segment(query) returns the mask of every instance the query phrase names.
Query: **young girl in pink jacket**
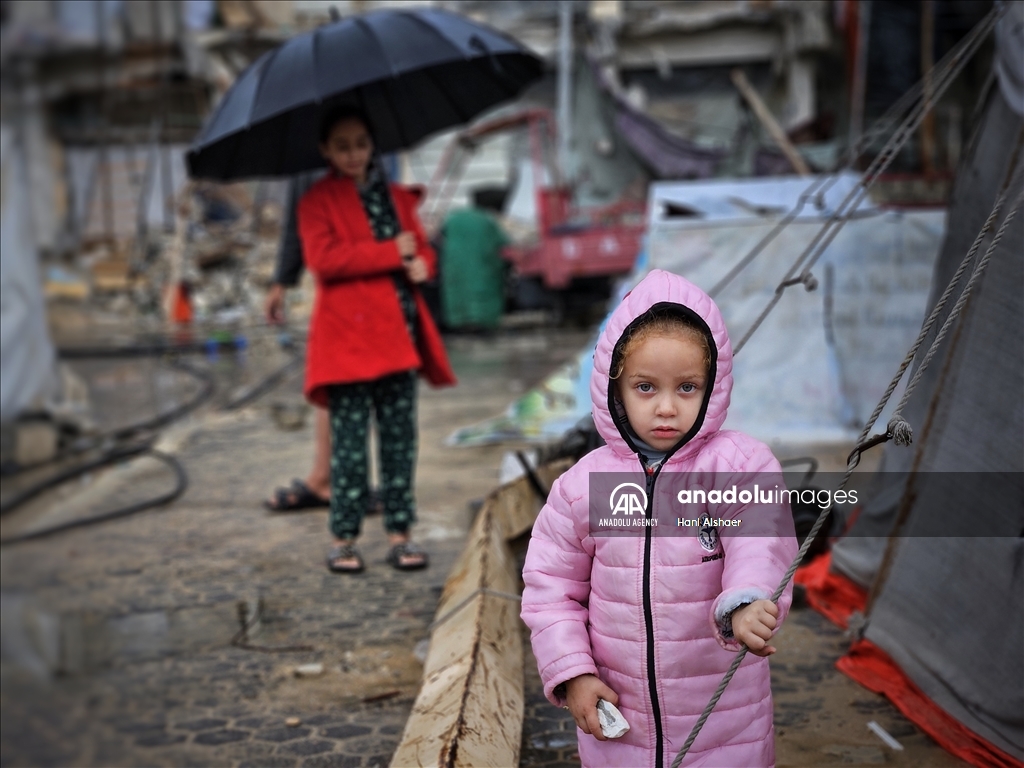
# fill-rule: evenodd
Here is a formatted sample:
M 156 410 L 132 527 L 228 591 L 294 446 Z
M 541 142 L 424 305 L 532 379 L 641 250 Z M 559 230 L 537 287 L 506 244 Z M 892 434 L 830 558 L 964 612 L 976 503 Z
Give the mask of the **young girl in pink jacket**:
M 731 345 L 719 310 L 707 294 L 680 276 L 654 269 L 625 298 L 611 316 L 596 347 L 591 387 L 595 425 L 607 444 L 585 456 L 555 483 L 534 527 L 524 570 L 522 617 L 528 625 L 546 696 L 552 703 L 569 708 L 578 726 L 579 755 L 584 766 L 669 766 L 742 645 L 750 650 L 683 761 L 685 766 L 754 767 L 775 764 L 768 656 L 776 651 L 769 641 L 788 611 L 792 591 L 787 588 L 777 605 L 769 600 L 797 551 L 791 513 L 782 503 L 740 504 L 701 508 L 714 524 L 664 530 L 681 518 L 672 477 L 728 477 L 781 478 L 780 466 L 767 446 L 742 433 L 723 429 L 733 381 Z M 608 473 L 632 473 L 641 478 L 646 521 L 629 518 L 635 529 L 604 536 L 599 529 L 615 500 L 596 488 Z M 599 698 L 616 705 L 631 729 L 618 739 L 605 739 L 597 716 Z M 724 519 L 744 522 L 756 535 L 718 531 Z

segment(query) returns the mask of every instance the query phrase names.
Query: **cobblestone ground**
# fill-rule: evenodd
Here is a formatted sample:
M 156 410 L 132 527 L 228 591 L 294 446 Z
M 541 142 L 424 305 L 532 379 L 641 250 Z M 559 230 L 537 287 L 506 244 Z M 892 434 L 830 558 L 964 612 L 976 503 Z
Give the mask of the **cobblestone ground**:
M 834 668 L 836 660 L 846 652 L 850 642 L 845 633 L 812 609 L 800 606 L 799 599 L 778 636 L 777 651 L 771 662 L 777 763 L 781 766 L 798 766 L 887 765 L 920 768 L 951 768 L 968 764 L 946 752 L 898 711 L 888 700 L 858 685 Z M 867 727 L 868 721 L 875 721 L 902 744 L 903 751 L 895 751 L 886 746 Z
M 535 659 L 530 648 L 529 631 L 523 624 L 524 662 L 524 721 L 520 760 L 520 767 L 559 768 L 572 768 L 580 765 L 577 749 L 577 732 L 575 722 L 568 711 L 555 707 L 545 698 Z
M 530 643 L 530 633 L 525 624 L 521 624 L 524 661 L 524 718 L 520 757 L 520 767 L 567 768 L 581 765 L 577 751 L 577 735 L 575 722 L 568 711 L 555 707 L 544 696 L 542 684 Z M 525 560 L 528 541 L 517 541 L 516 554 L 521 574 Z
M 301 431 L 281 432 L 268 414 L 274 398 L 298 398 L 297 380 L 257 404 L 234 415 L 201 414 L 168 433 L 191 481 L 186 495 L 168 507 L 2 550 L 3 639 L 1 765 L 6 766 L 249 766 L 318 768 L 387 765 L 421 682 L 422 665 L 415 652 L 427 636 L 442 584 L 462 544 L 470 518 L 467 504 L 495 487 L 501 456 L 510 446 L 466 450 L 443 448 L 442 440 L 453 428 L 500 413 L 507 403 L 578 349 L 586 336 L 572 333 L 452 342 L 452 358 L 461 382 L 457 389 L 422 391 L 419 414 L 421 445 L 417 484 L 420 521 L 414 535 L 433 557 L 429 570 L 399 574 L 385 564 L 386 543 L 379 516 L 367 517 L 361 544 L 368 571 L 358 576 L 328 574 L 322 562 L 328 541 L 325 510 L 273 516 L 259 504 L 274 486 L 304 475 L 311 457 L 312 419 Z M 33 514 L 41 519 L 98 512 L 133 498 L 145 498 L 169 487 L 168 469 L 146 458 L 110 470 L 95 482 L 64 490 L 57 513 L 51 498 L 3 523 L 7 536 Z M 251 619 L 261 604 L 261 620 L 241 639 L 239 609 Z M 323 664 L 318 677 L 295 677 L 298 665 Z

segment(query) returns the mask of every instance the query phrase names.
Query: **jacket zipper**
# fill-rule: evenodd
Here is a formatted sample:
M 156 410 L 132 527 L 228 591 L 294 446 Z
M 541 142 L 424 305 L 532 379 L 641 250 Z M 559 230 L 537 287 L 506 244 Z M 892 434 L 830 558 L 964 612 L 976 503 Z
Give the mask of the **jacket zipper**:
M 651 566 L 652 526 L 646 525 L 643 573 L 643 603 L 647 648 L 648 683 L 656 734 L 656 759 L 654 764 L 656 768 L 662 768 L 664 749 L 660 705 L 657 693 L 654 644 L 653 615 L 650 584 Z M 646 475 L 647 497 L 647 508 L 644 513 L 648 521 L 652 519 L 654 498 L 653 493 L 655 482 L 664 463 L 652 471 L 648 470 L 643 460 L 640 460 Z

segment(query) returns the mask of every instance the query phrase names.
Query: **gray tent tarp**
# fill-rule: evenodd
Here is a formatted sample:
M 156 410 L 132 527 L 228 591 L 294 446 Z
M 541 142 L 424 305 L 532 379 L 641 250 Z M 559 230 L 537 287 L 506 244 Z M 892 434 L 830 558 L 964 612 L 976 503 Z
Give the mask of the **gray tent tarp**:
M 0 214 L 2 221 L 0 228 L 0 367 L 4 371 L 0 383 L 0 420 L 6 422 L 15 420 L 21 412 L 42 406 L 57 393 L 59 385 L 54 348 L 49 337 L 37 253 L 30 225 L 22 152 L 16 142 L 16 132 L 4 124 L 0 129 Z
M 903 411 L 915 432 L 915 444 L 908 448 L 886 445 L 876 488 L 846 537 L 836 544 L 832 554 L 832 570 L 870 590 L 863 638 L 882 649 L 936 706 L 1003 753 L 1024 761 L 1024 342 L 1024 211 L 1018 211 L 993 255 L 987 271 Z M 1005 183 L 1014 176 L 1003 217 L 1021 188 L 1020 156 L 1015 153 L 1024 132 L 1021 116 L 1009 104 L 1001 87 L 992 87 L 954 188 L 945 242 L 937 262 L 930 304 L 938 298 L 982 227 Z M 971 482 L 969 498 L 948 493 L 949 484 L 929 481 L 929 473 L 1005 473 L 1000 483 Z M 1009 51 L 997 34 L 998 55 L 1021 67 L 1021 46 Z M 914 536 L 926 520 L 931 530 L 941 524 L 951 535 L 942 537 Z M 999 23 L 1021 26 L 1020 3 Z M 986 536 L 965 534 L 964 523 L 984 526 Z M 983 254 L 993 240 L 991 232 L 980 250 Z

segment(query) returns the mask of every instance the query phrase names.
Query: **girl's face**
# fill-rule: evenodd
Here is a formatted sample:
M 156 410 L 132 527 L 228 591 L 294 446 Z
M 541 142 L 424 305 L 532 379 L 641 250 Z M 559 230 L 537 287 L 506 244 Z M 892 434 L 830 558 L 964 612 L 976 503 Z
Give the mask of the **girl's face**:
M 700 411 L 708 382 L 708 373 L 704 360 L 705 352 L 694 340 L 676 336 L 659 335 L 650 337 L 637 344 L 624 361 L 622 372 L 618 380 L 619 392 L 629 423 L 638 437 L 658 451 L 669 451 L 693 426 Z
M 326 143 L 320 144 L 320 151 L 324 158 L 340 173 L 351 178 L 357 183 L 361 184 L 365 181 L 373 149 L 372 141 L 366 127 L 359 118 L 350 118 L 339 121 L 332 127 Z

